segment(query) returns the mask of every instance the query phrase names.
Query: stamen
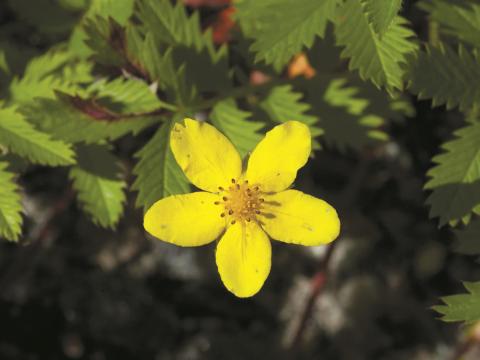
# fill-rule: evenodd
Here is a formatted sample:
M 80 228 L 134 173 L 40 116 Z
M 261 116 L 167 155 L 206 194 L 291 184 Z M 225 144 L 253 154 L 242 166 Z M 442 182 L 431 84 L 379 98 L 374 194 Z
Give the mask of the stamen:
M 220 215 L 222 218 L 225 217 L 225 213 L 221 213 L 221 215 Z
M 224 191 L 220 200 L 215 202 L 215 205 L 221 204 L 225 207 L 221 218 L 229 216 L 228 220 L 233 224 L 239 222 L 243 224 L 249 222 L 256 221 L 257 215 L 261 214 L 262 205 L 261 204 L 265 200 L 259 197 L 264 193 L 260 190 L 260 186 L 250 186 L 248 180 L 237 180 L 233 177 L 230 184 L 225 187 L 217 187 L 222 191 Z

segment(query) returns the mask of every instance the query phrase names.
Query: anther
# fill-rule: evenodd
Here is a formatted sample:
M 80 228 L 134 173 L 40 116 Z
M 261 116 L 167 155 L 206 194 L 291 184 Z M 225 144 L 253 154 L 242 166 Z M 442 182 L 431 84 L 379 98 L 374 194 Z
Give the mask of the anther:
M 247 218 L 246 221 L 249 222 L 252 220 L 249 218 Z
M 214 204 L 214 205 L 218 205 L 221 203 L 219 201 L 215 201 Z
M 217 188 L 221 191 L 224 191 L 224 188 L 220 186 L 220 187 Z
M 222 218 L 225 217 L 225 213 L 221 213 L 221 215 L 220 215 Z
M 262 202 L 266 201 L 262 198 L 259 198 L 260 203 L 261 202 Z
M 256 215 L 257 214 L 258 214 L 262 213 L 258 210 L 255 210 Z
M 238 190 L 240 189 L 240 185 L 238 184 L 236 184 L 237 191 Z
M 232 225 L 236 223 L 235 219 L 234 221 L 233 219 L 231 222 Z
M 248 184 L 248 180 L 245 180 L 244 183 L 247 184 Z
M 234 185 L 236 183 L 235 179 L 232 178 L 231 181 Z
M 235 212 L 233 210 L 229 210 L 228 214 L 229 212 L 229 215 L 231 215 Z
M 258 185 L 257 187 L 256 185 L 254 188 L 255 191 L 258 191 L 259 189 Z
M 221 199 L 223 199 L 223 201 L 227 201 L 229 199 L 225 196 Z

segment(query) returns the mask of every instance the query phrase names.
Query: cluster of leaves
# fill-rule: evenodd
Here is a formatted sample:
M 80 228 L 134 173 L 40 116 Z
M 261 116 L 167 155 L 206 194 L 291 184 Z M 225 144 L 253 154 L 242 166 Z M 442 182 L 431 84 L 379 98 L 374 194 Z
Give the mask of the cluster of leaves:
M 66 167 L 79 203 L 86 214 L 101 227 L 114 228 L 122 216 L 128 189 L 136 193 L 136 206 L 146 209 L 161 197 L 190 191 L 188 183 L 175 162 L 169 148 L 169 133 L 173 124 L 187 116 L 205 118 L 227 135 L 243 155 L 247 155 L 260 138 L 260 133 L 277 123 L 293 119 L 304 122 L 311 128 L 315 148 L 333 147 L 343 151 L 358 151 L 389 142 L 389 121 L 399 121 L 413 113 L 408 94 L 462 114 L 466 122 L 440 150 L 425 186 L 430 192 L 427 202 L 433 217 L 438 217 L 440 225 L 466 227 L 457 231 L 462 247 L 471 249 L 479 229 L 475 214 L 480 214 L 480 56 L 480 3 L 476 0 L 421 0 L 417 6 L 430 30 L 428 41 L 421 41 L 402 14 L 402 0 L 298 0 L 293 7 L 291 0 L 238 0 L 231 4 L 232 27 L 223 27 L 231 42 L 214 44 L 211 28 L 205 29 L 198 12 L 171 0 L 57 0 L 55 11 L 66 14 L 59 23 L 39 24 L 33 11 L 22 1 L 10 1 L 12 9 L 39 31 L 50 33 L 67 32 L 70 39 L 31 59 L 25 67 L 18 69 L 12 60 L 13 49 L 5 41 L 0 42 L 0 73 L 8 86 L 2 90 L 0 105 L 0 236 L 14 242 L 20 238 L 22 222 L 18 164 Z M 151 135 L 150 139 L 138 148 L 132 159 L 116 157 L 114 149 L 121 137 Z M 458 312 L 458 301 L 446 300 L 448 306 L 436 308 L 451 320 L 474 320 L 472 312 Z M 469 284 L 470 296 L 480 303 L 476 284 Z M 132 164 L 133 181 L 127 182 Z

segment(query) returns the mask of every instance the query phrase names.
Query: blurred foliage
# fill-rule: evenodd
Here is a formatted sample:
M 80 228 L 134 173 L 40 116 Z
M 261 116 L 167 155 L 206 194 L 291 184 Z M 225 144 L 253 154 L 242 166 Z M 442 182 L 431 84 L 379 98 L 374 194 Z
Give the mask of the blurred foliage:
M 476 0 L 423 0 L 417 3 L 416 10 L 428 31 L 423 39 L 402 12 L 402 0 L 302 0 L 298 2 L 271 0 L 265 1 L 239 0 L 232 3 L 234 25 L 220 28 L 229 35 L 217 37 L 224 43 L 215 43 L 212 36 L 219 28 L 210 28 L 199 10 L 168 0 L 10 0 L 0 5 L 0 116 L 0 237 L 17 242 L 22 236 L 22 174 L 35 166 L 66 168 L 80 207 L 93 222 L 104 228 L 115 228 L 123 214 L 127 200 L 136 195 L 135 206 L 145 209 L 161 197 L 189 191 L 189 185 L 174 160 L 169 147 L 169 133 L 173 124 L 189 115 L 210 121 L 229 137 L 245 157 L 263 133 L 277 123 L 295 119 L 303 122 L 311 128 L 316 150 L 336 149 L 345 154 L 376 151 L 396 139 L 391 129 L 413 116 L 412 98 L 430 101 L 432 107 L 443 106 L 463 119 L 458 131 L 444 134 L 445 141 L 432 161 L 435 165 L 426 175 L 426 201 L 432 217 L 439 218 L 439 225 L 456 227 L 458 251 L 469 254 L 478 254 L 480 235 L 477 216 L 480 212 L 480 56 L 480 2 Z M 466 283 L 469 294 L 443 298 L 446 304 L 435 308 L 449 320 L 474 321 L 480 308 L 478 284 Z M 119 143 L 126 138 L 137 139 L 134 148 L 123 152 Z

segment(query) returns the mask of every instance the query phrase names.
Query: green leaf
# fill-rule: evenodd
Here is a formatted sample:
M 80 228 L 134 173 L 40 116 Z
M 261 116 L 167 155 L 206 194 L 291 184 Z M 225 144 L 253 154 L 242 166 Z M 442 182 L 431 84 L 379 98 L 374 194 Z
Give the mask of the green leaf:
M 14 180 L 14 175 L 7 170 L 8 164 L 5 162 L 0 162 L 0 236 L 11 241 L 18 241 L 19 236 L 21 233 L 22 220 L 21 211 L 22 211 L 21 198 L 18 187 Z
M 51 134 L 57 138 L 72 143 L 77 143 L 81 142 L 90 143 L 95 143 L 104 140 L 115 140 L 129 133 L 137 134 L 144 129 L 156 123 L 160 120 L 158 116 L 143 116 L 122 118 L 122 117 L 117 118 L 117 114 L 105 113 L 105 109 L 96 107 L 90 108 L 91 103 L 86 100 L 84 108 L 82 102 L 75 106 L 72 99 L 63 97 L 61 100 L 43 99 L 38 99 L 35 103 L 22 108 L 22 112 L 29 122 L 34 124 L 43 131 Z
M 238 150 L 242 158 L 250 152 L 256 145 L 260 141 L 262 137 L 257 131 L 263 128 L 265 125 L 264 123 L 247 120 L 251 117 L 251 113 L 239 109 L 234 99 L 230 98 L 219 102 L 214 106 L 210 115 L 210 119 L 213 125 L 219 129 L 222 133 L 228 137 Z
M 42 55 L 35 57 L 29 61 L 25 69 L 24 73 L 24 77 L 31 81 L 34 81 L 53 74 L 57 72 L 68 63 L 69 60 L 71 60 L 71 56 L 68 52 L 62 51 L 48 51 Z
M 78 164 L 72 167 L 69 173 L 69 177 L 73 182 L 73 187 L 77 192 L 78 199 L 82 206 L 82 209 L 90 216 L 94 223 L 106 228 L 115 228 L 123 212 L 123 206 L 126 199 L 124 191 L 126 184 L 121 175 L 121 170 L 118 160 L 112 155 L 107 146 L 103 145 L 84 145 L 82 146 L 77 146 Z
M 162 53 L 152 34 L 148 33 L 143 41 L 135 44 L 139 48 L 136 52 L 138 59 L 148 74 L 149 79 L 161 89 L 165 93 L 167 101 L 174 102 L 185 107 L 195 104 L 197 100 L 197 88 L 188 82 L 186 73 L 185 64 L 177 66 L 174 60 L 173 48 L 169 47 Z M 205 74 L 209 71 L 202 70 Z M 195 55 L 192 61 L 195 60 Z M 208 74 L 203 76 L 208 77 Z
M 350 59 L 349 70 L 358 70 L 362 79 L 371 81 L 378 87 L 384 87 L 391 92 L 395 89 L 403 89 L 404 66 L 408 61 L 408 55 L 416 52 L 418 45 L 410 39 L 416 35 L 406 26 L 408 22 L 400 16 L 395 17 L 390 26 L 380 38 L 368 21 L 368 17 L 361 4 L 358 0 L 347 0 L 339 12 L 336 30 L 337 43 L 344 47 L 341 56 Z
M 139 159 L 133 171 L 137 177 L 131 189 L 138 191 L 136 206 L 143 207 L 145 211 L 155 202 L 169 195 L 180 194 L 189 192 L 190 188 L 188 181 L 180 168 L 174 158 L 170 148 L 170 131 L 174 121 L 165 123 L 161 126 L 149 142 L 139 151 L 134 156 Z
M 117 23 L 124 26 L 133 13 L 134 5 L 135 0 L 124 0 L 120 1 L 116 0 L 95 0 L 90 2 L 91 4 L 88 10 L 75 28 L 69 40 L 69 50 L 73 53 L 84 58 L 89 57 L 93 52 L 84 42 L 89 38 L 85 31 L 85 27 L 89 22 L 99 17 L 106 19 L 112 18 Z
M 440 299 L 446 304 L 442 305 L 432 306 L 433 309 L 442 315 L 441 320 L 448 322 L 455 322 L 462 321 L 470 324 L 480 320 L 480 282 L 464 282 L 463 284 L 469 293 L 467 294 L 462 294 L 447 296 Z
M 240 24 L 244 23 L 248 27 L 250 22 L 254 21 L 259 31 L 251 31 L 249 35 L 254 37 L 255 41 L 251 48 L 256 54 L 256 61 L 264 60 L 268 64 L 273 64 L 274 68 L 278 71 L 290 60 L 292 56 L 301 51 L 303 47 L 310 48 L 313 44 L 316 36 L 323 37 L 329 20 L 333 20 L 338 0 L 297 0 L 293 6 L 291 0 L 263 1 L 244 0 L 235 5 L 238 7 Z
M 472 211 L 480 215 L 480 122 L 476 122 L 455 132 L 457 138 L 449 142 L 445 143 L 442 147 L 446 152 L 433 158 L 433 160 L 437 165 L 426 174 L 431 178 L 424 187 L 433 191 L 427 200 L 427 204 L 431 206 L 430 217 L 440 217 L 440 226 L 452 221 L 456 222 L 463 219 L 465 223 L 468 222 L 468 216 Z
M 389 137 L 382 129 L 385 122 L 384 116 L 390 116 L 393 112 L 388 110 L 388 105 L 376 98 L 377 107 L 371 106 L 376 94 L 371 91 L 365 94 L 359 86 L 353 86 L 341 77 L 332 79 L 317 79 L 310 81 L 307 87 L 307 100 L 312 105 L 314 113 L 319 116 L 321 125 L 325 132 L 322 138 L 327 145 L 336 147 L 344 152 L 349 148 L 359 150 L 369 145 L 373 145 L 385 140 Z M 367 86 L 363 82 L 364 90 L 369 90 Z M 376 88 L 370 90 L 376 91 Z
M 478 85 L 480 82 L 480 58 L 477 52 L 469 53 L 464 47 L 460 46 L 457 54 L 449 47 L 445 45 L 441 45 L 438 47 L 426 46 L 426 52 L 419 52 L 416 61 L 412 63 L 408 74 L 409 82 L 409 90 L 413 93 L 417 95 L 419 99 L 432 99 L 432 105 L 437 106 L 445 104 L 448 110 L 459 105 L 460 110 L 469 110 L 476 104 L 480 104 L 480 88 Z
M 381 35 L 387 31 L 390 26 L 393 22 L 395 18 L 398 14 L 401 8 L 402 4 L 402 0 L 361 0 L 364 7 L 364 10 L 367 15 L 369 23 L 371 24 L 376 33 Z
M 70 165 L 75 163 L 74 153 L 69 145 L 59 140 L 52 140 L 48 134 L 38 131 L 19 113 L 13 108 L 0 109 L 0 143 L 8 147 L 13 152 L 35 163 L 53 166 L 62 165 Z
M 454 250 L 459 253 L 467 255 L 480 255 L 480 220 L 476 219 L 463 229 L 454 231 L 456 239 L 454 246 Z
M 210 29 L 202 33 L 198 12 L 194 12 L 191 16 L 188 16 L 185 8 L 181 2 L 173 6 L 169 0 L 154 1 L 150 0 L 140 0 L 138 4 L 138 15 L 149 32 L 145 38 L 147 43 L 149 35 L 156 43 L 161 45 L 159 50 L 150 44 L 142 49 L 138 58 L 149 58 L 155 56 L 165 61 L 173 61 L 173 64 L 167 66 L 179 69 L 184 66 L 185 78 L 189 87 L 195 86 L 199 92 L 224 91 L 232 85 L 229 75 L 228 55 L 226 45 L 217 49 L 213 42 Z M 162 56 L 167 50 L 171 52 L 171 59 L 166 56 Z M 153 67 L 146 64 L 145 68 L 150 69 Z M 150 55 L 144 51 L 152 51 Z M 157 78 L 161 82 L 162 78 Z M 164 75 L 170 77 L 173 75 Z
M 64 8 L 76 11 L 85 10 L 88 6 L 88 0 L 57 0 L 60 5 Z
M 188 16 L 184 5 L 178 1 L 175 6 L 168 0 L 139 0 L 137 5 L 138 9 L 138 16 L 149 30 L 150 30 L 157 41 L 168 46 L 180 46 L 193 47 L 200 51 L 205 47 L 209 48 L 213 55 L 216 53 L 211 36 L 210 31 L 203 34 L 201 30 L 199 13 L 195 12 L 190 16 Z
M 154 92 L 145 82 L 134 79 L 125 79 L 121 77 L 110 81 L 103 79 L 93 83 L 87 89 L 90 99 L 94 99 L 100 105 L 104 104 L 106 108 L 120 115 L 127 115 L 145 113 L 149 113 L 158 110 L 163 107 L 164 103 L 160 101 Z
M 475 47 L 480 48 L 480 4 L 469 1 L 434 0 L 432 1 L 423 1 L 418 4 L 419 7 L 428 12 L 430 18 L 434 21 L 440 24 L 440 29 L 444 34 L 456 37 L 462 41 Z
M 291 85 L 274 86 L 265 99 L 260 103 L 260 107 L 263 108 L 274 122 L 281 123 L 291 120 L 296 120 L 304 123 L 308 125 L 314 125 L 319 120 L 314 116 L 305 113 L 311 109 L 309 105 L 301 102 L 303 95 L 298 92 L 294 92 Z
M 310 109 L 310 105 L 301 101 L 303 94 L 293 91 L 292 85 L 284 85 L 279 86 L 273 87 L 265 99 L 260 103 L 260 107 L 266 112 L 271 120 L 278 123 L 282 123 L 290 120 L 294 120 L 302 122 L 309 126 L 312 134 L 313 145 L 314 149 L 319 147 L 314 138 L 324 132 L 317 126 L 318 122 L 318 118 L 307 113 Z
M 92 65 L 83 61 L 74 61 L 69 53 L 64 51 L 49 51 L 44 54 L 34 58 L 29 62 L 23 74 L 22 78 L 14 78 L 11 83 L 9 89 L 12 99 L 17 103 L 25 103 L 30 102 L 37 97 L 55 98 L 55 90 L 71 93 L 79 91 L 78 84 L 92 81 L 91 71 Z
M 358 97 L 359 93 L 359 89 L 351 86 L 346 86 L 346 79 L 334 79 L 329 84 L 324 94 L 323 99 L 327 105 L 320 108 L 321 119 L 321 123 L 325 131 L 324 140 L 331 145 L 336 145 L 339 149 L 344 150 L 348 147 L 356 149 L 360 149 L 367 145 L 374 144 L 377 142 L 388 140 L 388 135 L 381 129 L 385 122 L 382 117 L 372 113 L 368 113 L 369 100 Z
M 93 0 L 88 11 L 86 15 L 87 17 L 96 16 L 100 16 L 106 18 L 112 17 L 116 22 L 122 25 L 126 24 L 129 18 L 132 16 L 134 8 L 135 0 L 124 0 L 120 1 L 116 0 Z
M 158 111 L 163 107 L 163 103 L 159 100 L 146 83 L 140 80 L 119 78 L 112 81 L 108 81 L 104 79 L 97 81 L 84 91 L 86 97 L 57 94 L 58 100 L 46 99 L 40 99 L 27 106 L 22 107 L 22 112 L 29 121 L 45 132 L 53 134 L 57 138 L 74 143 L 82 142 L 93 143 L 107 139 L 114 140 L 129 133 L 135 134 L 147 127 L 159 121 Z

